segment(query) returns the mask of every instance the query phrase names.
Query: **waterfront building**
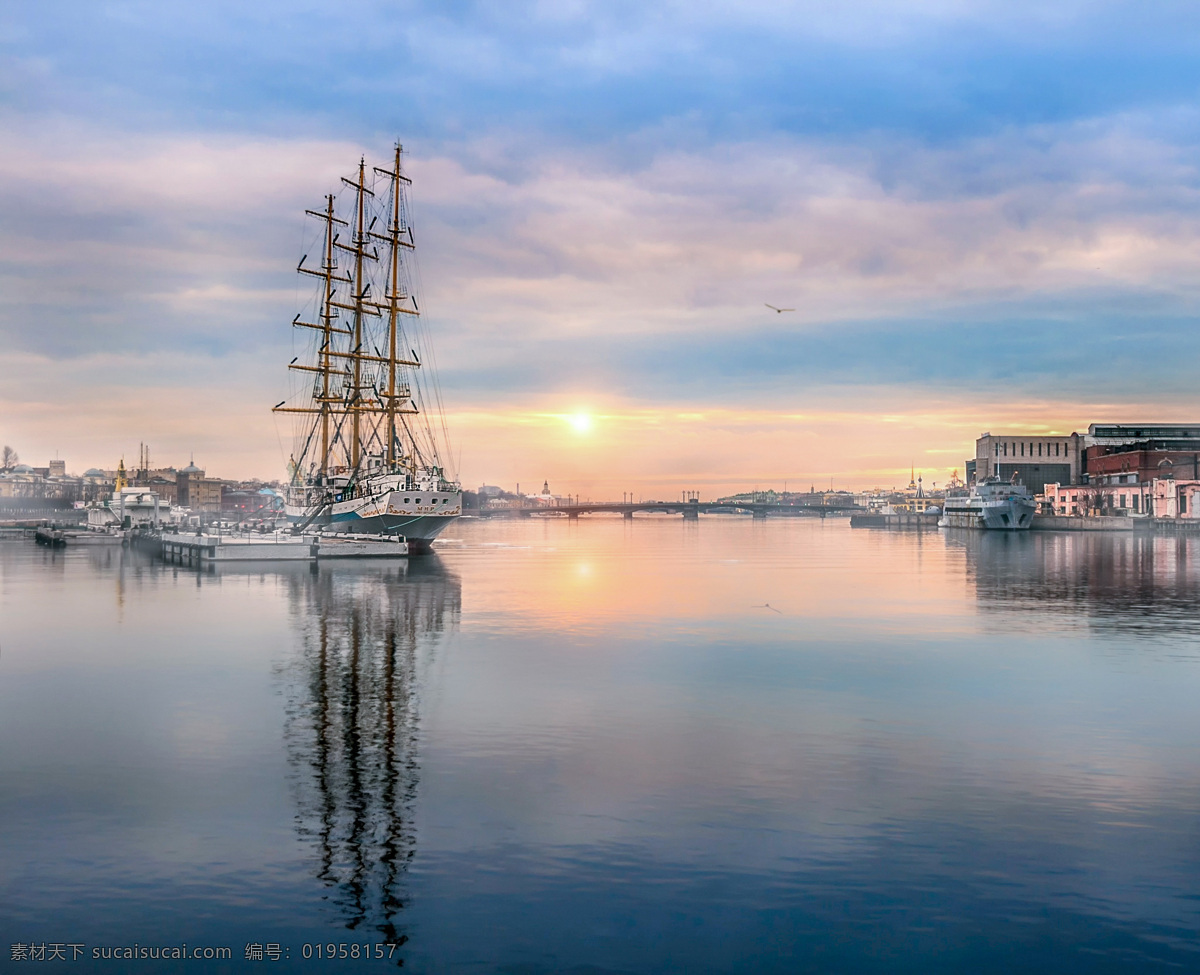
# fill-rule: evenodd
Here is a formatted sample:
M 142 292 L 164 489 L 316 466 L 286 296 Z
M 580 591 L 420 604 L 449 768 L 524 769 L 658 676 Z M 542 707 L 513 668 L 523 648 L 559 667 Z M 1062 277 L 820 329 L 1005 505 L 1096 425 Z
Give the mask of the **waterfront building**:
M 1141 484 L 1163 471 L 1149 468 L 1144 457 L 1125 456 L 1112 461 L 1113 455 L 1142 451 L 1155 452 L 1151 463 L 1156 465 L 1165 459 L 1178 467 L 1173 473 L 1200 476 L 1200 461 L 1196 472 L 1182 468 L 1200 457 L 1200 423 L 1092 423 L 1085 434 L 1073 433 L 1066 436 L 1032 436 L 1022 433 L 986 433 L 976 440 L 975 459 L 967 461 L 967 484 L 973 484 L 995 475 L 1008 482 L 1015 477 L 1036 493 L 1049 484 L 1077 485 L 1093 481 L 1093 475 L 1127 474 L 1137 469 Z
M 110 496 L 115 486 L 115 479 L 102 470 L 95 468 L 91 468 L 84 473 L 80 479 L 81 483 L 81 493 L 80 500 L 84 502 L 89 503 L 102 500 Z
M 1180 445 L 1181 449 L 1200 449 L 1200 423 L 1166 423 L 1156 424 L 1134 423 L 1093 423 L 1088 427 L 1087 445 L 1115 446 L 1132 444 L 1143 441 L 1168 441 Z
M 187 466 L 176 473 L 176 481 L 177 503 L 187 507 L 194 507 L 191 495 L 192 484 L 205 477 L 205 471 L 196 466 L 193 459 Z
M 196 512 L 220 512 L 222 505 L 222 495 L 225 482 L 219 479 L 206 477 L 204 470 L 196 466 L 193 462 L 176 474 L 176 495 L 178 504 L 189 508 Z
M 67 505 L 86 500 L 83 479 L 69 476 L 51 476 L 45 478 L 41 488 L 41 497 L 50 502 L 60 502 Z
M 23 499 L 41 498 L 44 479 L 35 473 L 32 467 L 23 464 L 19 464 L 0 474 L 0 498 Z
M 1095 514 L 1119 514 L 1142 515 L 1150 510 L 1149 501 L 1137 486 L 1128 486 L 1122 491 L 1111 490 L 1098 486 L 1072 484 L 1050 483 L 1043 486 L 1045 491 L 1037 496 L 1040 511 L 1063 516 L 1085 516 Z
M 1086 450 L 1086 468 L 1089 483 L 1147 483 L 1156 477 L 1189 477 L 1200 480 L 1200 437 L 1150 438 L 1121 442 L 1102 442 L 1091 445 Z
M 1067 436 L 1034 436 L 1024 433 L 984 433 L 976 442 L 975 459 L 966 463 L 968 486 L 996 475 L 1004 481 L 1018 480 L 1035 493 L 1042 491 L 1045 485 L 1055 483 L 1072 485 L 1080 483 L 1084 468 L 1083 451 L 1086 445 L 1084 438 L 1075 432 Z
M 68 507 L 76 502 L 87 501 L 95 494 L 87 477 L 68 476 L 65 472 L 65 461 L 54 460 L 45 467 L 33 467 L 23 464 L 18 464 L 0 473 L 0 499 L 6 508 L 19 507 L 42 507 L 53 509 Z
M 1155 476 L 1144 482 L 1124 483 L 1118 481 L 1080 485 L 1047 484 L 1043 495 L 1039 497 L 1039 509 L 1062 516 L 1108 515 L 1173 519 L 1194 519 L 1200 517 L 1200 478 L 1179 479 L 1168 476 Z
M 1191 517 L 1189 484 L 1200 482 L 1200 424 L 1123 424 L 1105 423 L 1090 425 L 1082 440 L 1084 444 L 1081 477 L 1076 481 L 1046 482 L 1044 495 L 1047 506 L 1057 514 L 1087 514 L 1095 511 L 1166 518 Z
M 564 499 L 551 493 L 546 479 L 543 484 L 543 488 L 540 494 L 531 494 L 525 495 L 525 500 L 538 505 L 547 506 L 552 506 L 561 503 Z
M 872 512 L 884 512 L 888 507 L 891 501 L 892 492 L 882 488 L 876 487 L 872 489 L 851 496 L 847 499 Z
M 1200 479 L 1155 478 L 1150 484 L 1150 496 L 1153 515 L 1158 518 L 1191 519 L 1200 518 Z
M 148 472 L 146 476 L 140 476 L 135 478 L 130 482 L 130 486 L 143 487 L 154 491 L 162 501 L 173 505 L 178 503 L 177 483 L 174 477 L 168 477 L 155 472 Z

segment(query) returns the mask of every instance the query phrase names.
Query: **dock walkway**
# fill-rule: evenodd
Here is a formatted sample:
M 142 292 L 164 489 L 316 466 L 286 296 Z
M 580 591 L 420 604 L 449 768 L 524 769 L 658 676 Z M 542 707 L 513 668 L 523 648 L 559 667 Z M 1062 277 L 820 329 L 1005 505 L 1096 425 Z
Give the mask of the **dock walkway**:
M 164 561 L 176 564 L 195 566 L 238 561 L 313 561 L 317 556 L 317 540 L 311 536 L 270 536 L 246 537 L 207 535 L 175 535 L 165 534 L 158 539 L 158 554 Z
M 279 533 L 272 535 L 182 535 L 165 534 L 151 541 L 152 552 L 170 563 L 193 566 L 204 566 L 235 562 L 310 562 L 329 559 L 408 557 L 408 542 L 401 536 L 392 536 L 342 533 L 291 535 Z

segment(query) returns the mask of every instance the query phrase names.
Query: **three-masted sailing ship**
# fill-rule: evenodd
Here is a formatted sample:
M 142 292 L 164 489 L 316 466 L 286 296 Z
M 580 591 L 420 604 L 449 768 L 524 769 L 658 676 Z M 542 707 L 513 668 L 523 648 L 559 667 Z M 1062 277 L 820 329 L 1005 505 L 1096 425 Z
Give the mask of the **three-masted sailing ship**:
M 361 159 L 355 177 L 342 177 L 343 193 L 326 195 L 324 209 L 305 211 L 318 228 L 319 264 L 304 254 L 296 270 L 317 286 L 308 306 L 291 322 L 297 336 L 305 335 L 305 351 L 291 360 L 292 396 L 276 405 L 274 412 L 295 416 L 295 445 L 289 465 L 289 485 L 285 500 L 288 520 L 299 529 L 404 535 L 411 555 L 426 551 L 435 536 L 463 511 L 460 485 L 445 474 L 446 428 L 436 376 L 431 373 L 432 353 L 416 294 L 419 280 L 408 190 L 411 181 L 401 170 L 402 148 L 397 144 L 391 168 L 370 167 Z

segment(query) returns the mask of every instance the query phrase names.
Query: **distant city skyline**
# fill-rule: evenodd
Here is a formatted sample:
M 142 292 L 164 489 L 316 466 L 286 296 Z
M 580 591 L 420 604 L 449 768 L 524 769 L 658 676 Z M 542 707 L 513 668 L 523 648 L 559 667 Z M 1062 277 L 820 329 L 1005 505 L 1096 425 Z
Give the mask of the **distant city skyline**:
M 16 5 L 0 14 L 6 99 L 0 113 L 0 211 L 3 215 L 0 439 L 36 467 L 58 454 L 74 470 L 113 467 L 147 441 L 158 458 L 197 461 L 218 477 L 283 479 L 292 429 L 272 416 L 294 349 L 289 323 L 308 293 L 294 271 L 303 249 L 303 215 L 365 156 L 378 163 L 398 137 L 408 152 L 427 323 L 433 335 L 455 457 L 446 458 L 467 486 L 549 480 L 563 494 L 666 494 L 812 482 L 858 488 L 906 484 L 912 465 L 939 482 L 962 465 L 987 429 L 1063 435 L 1103 420 L 1195 421 L 1200 207 L 1194 37 L 1200 10 L 1182 4 L 885 4 L 700 6 L 681 4 L 365 5 L 353 13 L 311 5 L 220 3 L 178 8 L 142 3 Z

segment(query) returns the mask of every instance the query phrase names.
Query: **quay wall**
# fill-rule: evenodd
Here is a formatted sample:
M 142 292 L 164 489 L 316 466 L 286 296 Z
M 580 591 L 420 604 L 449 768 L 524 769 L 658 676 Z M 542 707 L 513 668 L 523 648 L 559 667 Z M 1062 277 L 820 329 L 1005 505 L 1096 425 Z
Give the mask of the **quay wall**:
M 904 512 L 890 513 L 852 514 L 850 520 L 851 527 L 908 528 L 936 528 L 939 516 L 935 514 Z
M 1139 526 L 1147 528 L 1151 526 L 1140 519 L 1117 516 L 1040 515 L 1034 515 L 1030 530 L 1049 531 L 1108 531 L 1129 532 Z
M 1181 533 L 1194 534 L 1200 534 L 1200 518 L 1181 518 L 1179 519 L 1155 519 L 1153 527 L 1156 533 L 1169 534 Z

